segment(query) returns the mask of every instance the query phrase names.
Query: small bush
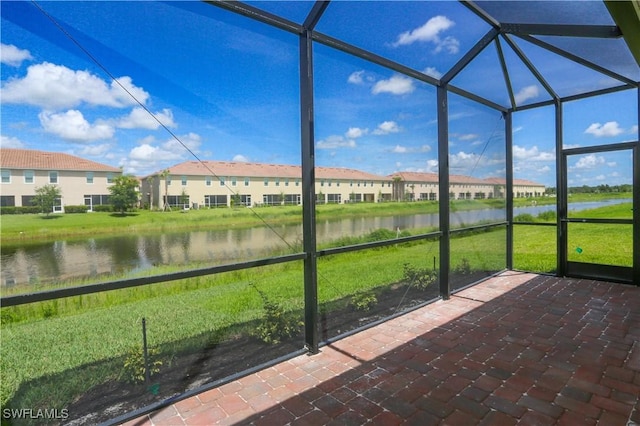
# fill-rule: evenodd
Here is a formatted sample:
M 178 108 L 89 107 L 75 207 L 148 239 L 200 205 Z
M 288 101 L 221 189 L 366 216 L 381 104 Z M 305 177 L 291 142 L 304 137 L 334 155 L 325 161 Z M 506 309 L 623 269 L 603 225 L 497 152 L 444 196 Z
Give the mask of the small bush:
M 359 293 L 352 296 L 351 301 L 351 306 L 357 311 L 369 311 L 378 301 L 376 295 L 372 293 Z
M 35 214 L 40 213 L 40 207 L 36 206 L 8 206 L 0 208 L 0 215 L 15 214 Z
M 143 383 L 145 380 L 145 363 L 144 350 L 142 346 L 138 345 L 130 350 L 127 354 L 123 366 L 123 372 L 125 380 L 130 383 L 137 384 Z M 148 348 L 147 353 L 149 360 L 149 377 L 150 377 L 159 372 L 163 362 L 157 359 L 158 350 L 154 348 Z
M 531 214 L 527 213 L 523 213 L 516 215 L 514 218 L 514 222 L 534 222 L 534 218 Z
M 292 313 L 288 313 L 283 307 L 269 299 L 264 292 L 258 289 L 255 285 L 251 284 L 260 295 L 263 301 L 264 316 L 261 323 L 256 329 L 255 333 L 257 337 L 267 344 L 277 344 L 296 335 L 299 331 L 304 322 L 296 319 Z
M 540 213 L 537 215 L 537 219 L 543 221 L 548 221 L 552 222 L 557 220 L 557 216 L 556 212 L 552 210 L 548 210 Z
M 460 264 L 456 265 L 456 267 L 454 267 L 452 272 L 458 274 L 469 274 L 472 272 L 470 263 L 468 259 L 467 258 L 463 258 Z
M 88 210 L 88 206 L 84 205 L 69 205 L 64 207 L 65 214 L 66 213 L 86 213 Z
M 406 262 L 403 266 L 403 279 L 411 286 L 415 286 L 416 288 L 424 290 L 430 285 L 436 282 L 438 278 L 437 271 L 426 268 L 416 268 Z
M 95 212 L 111 212 L 114 210 L 113 209 L 112 205 L 106 204 L 104 205 L 97 205 L 93 206 L 92 210 Z

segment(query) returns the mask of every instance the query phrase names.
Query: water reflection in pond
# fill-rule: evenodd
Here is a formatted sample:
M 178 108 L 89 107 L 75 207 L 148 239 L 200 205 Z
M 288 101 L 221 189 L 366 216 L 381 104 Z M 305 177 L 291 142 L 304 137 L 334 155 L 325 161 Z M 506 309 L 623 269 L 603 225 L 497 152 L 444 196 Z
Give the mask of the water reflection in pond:
M 81 240 L 59 241 L 2 248 L 1 263 L 2 287 L 8 287 L 55 281 L 61 282 L 110 275 L 132 274 L 161 265 L 182 265 L 196 262 L 205 265 L 212 265 L 243 261 L 264 257 L 274 254 L 294 253 L 301 251 L 302 233 L 301 223 L 270 228 L 264 226 L 251 228 L 208 231 L 196 231 L 150 235 L 129 235 Z M 395 229 L 438 228 L 438 214 L 417 214 L 413 215 L 377 217 L 363 217 L 338 220 L 317 220 L 317 243 L 321 244 L 342 237 L 363 235 L 377 229 Z M 505 212 L 501 208 L 488 210 L 458 211 L 451 214 L 451 226 L 456 227 L 486 221 L 505 221 Z M 555 206 L 530 206 L 514 209 L 514 214 L 527 213 L 536 215 L 543 211 L 554 210 Z M 593 208 L 593 203 L 576 203 L 572 208 Z M 612 200 L 612 202 L 624 202 L 629 200 Z M 31 286 L 26 285 L 24 291 L 28 291 Z M 602 206 L 611 202 L 597 204 Z

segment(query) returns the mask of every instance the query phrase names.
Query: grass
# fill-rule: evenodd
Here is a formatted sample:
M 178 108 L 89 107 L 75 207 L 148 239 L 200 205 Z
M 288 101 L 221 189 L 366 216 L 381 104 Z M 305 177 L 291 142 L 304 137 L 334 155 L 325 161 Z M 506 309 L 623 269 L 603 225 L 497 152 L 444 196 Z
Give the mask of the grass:
M 136 288 L 38 303 L 12 308 L 3 308 L 3 344 L 0 350 L 3 375 L 1 404 L 6 405 L 22 385 L 69 370 L 84 368 L 97 362 L 105 363 L 124 354 L 140 340 L 140 320 L 146 318 L 151 345 L 169 345 L 201 335 L 258 319 L 261 314 L 262 303 L 259 294 L 250 286 L 251 282 L 289 311 L 301 310 L 303 302 L 302 262 L 271 266 Z M 438 241 L 400 245 L 323 257 L 318 260 L 319 303 L 325 304 L 353 294 L 382 287 L 402 279 L 403 264 L 431 265 L 438 252 Z M 459 256 L 469 258 L 477 268 L 487 268 L 486 238 L 495 234 L 498 240 L 504 239 L 503 231 L 460 238 Z M 77 386 L 66 387 L 58 383 L 59 393 L 55 406 L 61 407 L 78 394 Z M 104 380 L 120 375 L 122 366 L 116 363 L 107 368 L 91 370 Z M 43 401 L 19 401 L 32 406 L 42 406 Z M 497 267 L 490 264 L 491 271 Z
M 3 245 L 22 245 L 31 242 L 41 242 L 63 238 L 67 239 L 93 237 L 102 235 L 153 234 L 185 230 L 208 230 L 262 226 L 266 223 L 273 225 L 302 222 L 302 206 L 278 206 L 277 207 L 200 209 L 187 212 L 177 211 L 162 212 L 141 210 L 122 216 L 118 214 L 99 212 L 79 214 L 50 215 L 48 219 L 41 215 L 3 215 L 0 230 L 0 236 Z M 438 213 L 438 203 L 430 201 L 401 203 L 366 203 L 317 205 L 315 216 L 319 219 L 333 219 L 368 216 L 402 215 Z M 451 202 L 452 211 L 504 207 L 504 200 L 464 200 Z
M 142 317 L 147 318 L 149 343 L 176 351 L 185 350 L 185 345 L 205 345 L 200 336 L 214 335 L 223 340 L 225 330 L 234 330 L 260 318 L 262 313 L 262 301 L 253 284 L 288 311 L 299 311 L 304 306 L 302 261 L 282 264 L 108 292 L 55 300 L 2 309 L 2 345 L 0 349 L 0 365 L 3 378 L 0 387 L 0 402 L 1 406 L 62 408 L 93 385 L 122 375 L 122 357 L 141 340 L 140 322 Z M 439 263 L 439 243 L 435 241 L 422 241 L 321 257 L 318 261 L 319 304 L 326 306 L 352 295 L 376 290 L 401 281 L 404 263 L 423 268 Z M 451 239 L 451 268 L 461 273 L 467 267 L 475 271 L 495 272 L 505 267 L 506 229 L 501 227 L 487 232 L 477 232 Z M 555 227 L 515 226 L 514 256 L 515 268 L 541 272 L 555 270 Z M 605 229 L 608 241 L 615 241 L 623 254 L 630 240 L 624 225 Z M 627 214 L 628 204 L 604 207 L 587 213 L 593 216 Z M 589 235 L 575 228 L 575 238 L 602 241 L 602 227 Z M 584 245 L 583 254 L 592 250 L 603 257 L 606 248 L 602 245 L 592 246 Z M 55 378 L 64 373 L 68 377 L 76 377 L 61 382 Z M 153 273 L 170 272 L 171 268 L 164 266 Z M 466 202 L 460 204 L 462 209 L 472 205 Z M 336 206 L 327 206 L 327 215 Z

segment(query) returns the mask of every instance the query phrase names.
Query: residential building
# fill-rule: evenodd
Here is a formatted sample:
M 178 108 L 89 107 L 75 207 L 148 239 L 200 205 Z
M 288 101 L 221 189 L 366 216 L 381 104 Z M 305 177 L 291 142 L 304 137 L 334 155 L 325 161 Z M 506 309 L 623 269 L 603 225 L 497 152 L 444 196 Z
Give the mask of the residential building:
M 302 174 L 300 166 L 241 162 L 206 161 L 187 161 L 142 178 L 141 187 L 143 203 L 158 209 L 180 207 L 214 207 L 225 206 L 298 205 L 302 204 Z M 315 191 L 317 203 L 377 202 L 391 199 L 392 184 L 389 178 L 352 169 L 338 168 L 315 167 Z
M 0 153 L 0 206 L 32 206 L 32 200 L 36 193 L 36 188 L 49 184 L 58 186 L 61 191 L 61 196 L 54 207 L 53 212 L 64 212 L 64 207 L 71 205 L 87 205 L 90 211 L 97 205 L 109 204 L 109 192 L 108 188 L 114 178 L 122 174 L 121 169 L 63 153 L 34 150 L 7 148 L 1 148 Z
M 171 208 L 218 207 L 235 206 L 298 205 L 302 203 L 301 166 L 240 162 L 206 161 L 187 161 L 150 175 L 141 179 L 142 202 L 156 209 Z M 339 204 L 358 202 L 378 202 L 408 200 L 439 200 L 438 175 L 434 173 L 400 172 L 387 176 L 382 176 L 347 168 L 315 167 L 315 186 L 316 204 L 332 203 Z M 451 175 L 449 199 L 464 199 L 505 198 L 505 180 L 499 178 L 483 179 L 459 175 Z M 518 180 L 513 193 L 518 197 L 543 195 L 545 186 L 530 181 Z
M 506 179 L 493 177 L 484 179 L 461 175 L 449 175 L 449 200 L 460 200 L 504 198 L 506 191 Z M 391 175 L 394 187 L 393 200 L 431 200 L 435 201 L 439 199 L 438 188 L 438 173 L 399 172 Z M 545 185 L 522 179 L 514 179 L 514 198 L 541 196 L 545 193 Z

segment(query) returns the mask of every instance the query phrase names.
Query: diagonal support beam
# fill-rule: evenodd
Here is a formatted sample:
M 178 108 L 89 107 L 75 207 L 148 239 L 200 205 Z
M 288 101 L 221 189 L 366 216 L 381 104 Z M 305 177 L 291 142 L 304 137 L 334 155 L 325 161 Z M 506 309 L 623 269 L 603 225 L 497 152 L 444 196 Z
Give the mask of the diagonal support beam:
M 637 0 L 628 0 L 624 1 L 620 0 L 605 0 L 604 2 L 612 17 L 622 32 L 623 37 L 636 61 L 640 66 L 640 2 Z
M 493 28 L 484 36 L 441 78 L 441 83 L 445 85 L 447 84 L 460 72 L 485 48 L 498 36 L 499 32 L 497 29 Z
M 571 25 L 549 24 L 531 24 L 509 23 L 501 23 L 501 32 L 519 35 L 538 35 L 553 36 L 576 37 L 601 38 L 618 38 L 623 35 L 619 27 L 615 26 L 593 25 Z

